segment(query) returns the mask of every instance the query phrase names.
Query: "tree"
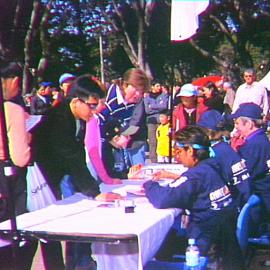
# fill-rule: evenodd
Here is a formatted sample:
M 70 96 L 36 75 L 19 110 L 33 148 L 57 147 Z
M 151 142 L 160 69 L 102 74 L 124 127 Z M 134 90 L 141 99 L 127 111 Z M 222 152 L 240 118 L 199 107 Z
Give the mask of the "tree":
M 258 41 L 264 40 L 269 44 L 270 39 L 268 26 L 270 22 L 269 11 L 270 5 L 267 1 L 261 0 L 256 1 L 242 0 L 232 0 L 228 1 L 212 1 L 209 8 L 202 18 L 203 25 L 198 35 L 190 40 L 190 44 L 203 55 L 216 63 L 222 73 L 226 75 L 231 79 L 236 81 L 239 80 L 239 76 L 241 68 L 246 67 L 257 67 L 264 57 L 269 57 L 269 47 Z

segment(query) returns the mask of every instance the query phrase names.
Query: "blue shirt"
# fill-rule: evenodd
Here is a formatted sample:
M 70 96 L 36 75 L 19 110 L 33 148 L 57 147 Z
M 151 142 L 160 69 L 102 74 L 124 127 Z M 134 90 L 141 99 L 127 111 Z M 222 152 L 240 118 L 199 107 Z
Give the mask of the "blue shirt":
M 232 196 L 229 189 L 219 172 L 219 166 L 215 159 L 210 158 L 201 162 L 196 166 L 187 170 L 187 171 L 182 174 L 180 178 L 176 180 L 168 186 L 160 186 L 157 182 L 149 181 L 144 184 L 146 195 L 150 202 L 157 208 L 170 208 L 172 207 L 186 209 L 190 210 L 192 221 L 197 222 L 205 221 L 214 216 L 219 212 L 225 209 L 234 207 Z
M 251 180 L 251 189 L 252 193 L 266 194 L 270 195 L 270 143 L 266 134 L 263 129 L 259 129 L 247 137 L 244 144 L 239 148 L 239 153 L 242 158 L 246 160 L 247 167 L 250 174 Z
M 234 151 L 232 147 L 228 143 L 220 141 L 212 145 L 212 148 L 215 154 L 214 158 L 220 166 L 220 170 L 221 174 L 228 185 L 235 199 L 237 199 L 237 204 L 241 206 L 245 204 L 248 199 L 250 195 L 250 177 L 245 161 L 240 157 L 238 153 Z

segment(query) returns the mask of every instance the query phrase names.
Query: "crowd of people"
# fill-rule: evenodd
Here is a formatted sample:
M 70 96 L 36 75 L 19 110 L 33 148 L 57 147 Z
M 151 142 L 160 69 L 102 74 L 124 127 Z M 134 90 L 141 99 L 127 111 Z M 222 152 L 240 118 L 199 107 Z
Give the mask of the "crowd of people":
M 21 97 L 22 68 L 18 63 L 10 62 L 2 66 L 1 73 L 10 160 L 17 169 L 15 190 L 12 194 L 14 198 L 10 198 L 8 183 L 4 170 L 7 157 L 4 152 L 6 146 L 0 141 L 1 178 L 0 187 L 1 202 L 0 217 L 1 222 L 10 216 L 8 205 L 9 198 L 15 201 L 16 214 L 26 213 L 26 171 L 28 163 L 36 161 L 57 199 L 65 198 L 79 192 L 99 200 L 116 194 L 100 194 L 99 183 L 115 185 L 122 183 L 134 166 L 146 164 L 146 152 L 149 152 L 150 163 L 181 163 L 189 169 L 180 176 L 163 170 L 152 175 L 152 179 L 144 184 L 146 195 L 151 203 L 158 208 L 176 207 L 187 210 L 189 216 L 187 238 L 195 238 L 203 255 L 207 255 L 213 243 L 218 246 L 223 263 L 223 269 L 245 269 L 244 263 L 235 233 L 237 215 L 252 193 L 257 193 L 263 202 L 257 222 L 268 221 L 270 212 L 270 144 L 266 134 L 269 109 L 267 90 L 256 81 L 256 75 L 254 69 L 245 69 L 244 74 L 244 82 L 235 92 L 231 83 L 226 81 L 219 85 L 209 81 L 199 87 L 190 83 L 174 87 L 171 94 L 168 86 L 155 79 L 151 82 L 142 70 L 134 68 L 127 70 L 120 79 L 114 80 L 108 88 L 95 77 L 89 74 L 77 75 L 65 73 L 60 76 L 58 88 L 48 81 L 40 82 L 35 94 Z M 40 244 L 46 269 L 95 269 L 96 265 L 91 255 L 91 245 L 83 243 L 66 243 L 65 265 L 60 242 L 49 242 Z M 30 269 L 36 246 L 36 242 L 28 241 L 18 251 L 21 269 Z M 0 250 L 0 266 L 10 270 L 12 251 L 10 246 L 2 246 Z M 25 123 L 31 115 L 42 115 L 42 120 L 28 133 Z M 158 185 L 158 181 L 163 178 L 172 178 L 172 182 L 166 187 Z

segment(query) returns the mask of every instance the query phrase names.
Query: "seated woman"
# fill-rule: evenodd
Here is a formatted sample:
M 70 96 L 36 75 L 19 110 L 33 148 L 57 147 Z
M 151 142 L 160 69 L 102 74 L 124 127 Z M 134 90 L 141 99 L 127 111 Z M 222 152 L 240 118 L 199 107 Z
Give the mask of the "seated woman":
M 147 181 L 144 185 L 146 196 L 153 205 L 158 208 L 169 208 L 174 207 L 190 210 L 190 221 L 187 228 L 187 237 L 195 239 L 202 255 L 208 255 L 212 243 L 217 246 L 221 256 L 223 269 L 245 269 L 240 248 L 238 244 L 235 232 L 236 230 L 236 224 L 237 212 L 229 189 L 221 177 L 219 167 L 215 159 L 209 158 L 209 149 L 210 143 L 208 137 L 200 127 L 188 126 L 175 134 L 175 156 L 177 160 L 189 169 L 173 182 L 167 186 L 160 186 L 158 182 L 152 181 Z

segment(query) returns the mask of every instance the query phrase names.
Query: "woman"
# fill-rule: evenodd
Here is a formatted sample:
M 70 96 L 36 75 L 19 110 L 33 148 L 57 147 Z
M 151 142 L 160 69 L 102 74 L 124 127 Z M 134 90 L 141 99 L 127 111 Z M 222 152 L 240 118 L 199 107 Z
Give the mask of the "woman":
M 175 156 L 178 162 L 190 168 L 168 186 L 160 186 L 157 182 L 149 181 L 144 184 L 146 195 L 150 202 L 157 208 L 168 208 L 175 207 L 190 210 L 190 221 L 187 228 L 187 237 L 195 239 L 202 255 L 208 255 L 212 243 L 217 246 L 221 256 L 223 269 L 245 269 L 240 250 L 235 234 L 236 226 L 236 211 L 229 188 L 225 184 L 220 174 L 219 167 L 215 159 L 209 159 L 209 149 L 210 143 L 207 136 L 200 127 L 188 126 L 175 134 Z
M 216 86 L 213 82 L 207 82 L 203 87 L 202 91 L 204 100 L 204 104 L 210 109 L 216 110 L 220 112 L 221 114 L 223 113 L 225 108 L 224 106 L 223 99 L 224 99 L 220 92 L 218 90 Z

